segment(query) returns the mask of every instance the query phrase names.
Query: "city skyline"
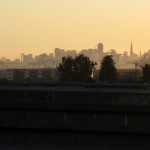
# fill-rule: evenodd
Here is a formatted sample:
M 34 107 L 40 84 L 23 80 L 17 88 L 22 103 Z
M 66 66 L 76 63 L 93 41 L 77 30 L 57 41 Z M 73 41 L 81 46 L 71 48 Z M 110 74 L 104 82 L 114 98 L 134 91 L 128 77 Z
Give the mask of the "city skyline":
M 65 51 L 76 50 L 77 52 L 78 53 L 83 50 L 91 49 L 95 49 L 97 47 L 97 43 L 96 45 L 89 47 L 85 47 L 82 49 L 76 49 L 74 48 L 66 49 L 63 47 L 59 47 L 57 46 L 52 49 L 43 49 L 45 50 L 41 49 L 40 51 L 36 51 L 36 49 L 34 49 L 30 50 L 30 48 L 23 51 L 23 50 L 20 51 L 12 56 L 11 54 L 11 56 L 7 55 L 2 55 L 1 54 L 0 59 L 2 58 L 6 58 L 11 60 L 20 59 L 20 54 L 33 54 L 31 55 L 35 56 L 39 55 L 43 53 L 51 54 L 49 53 L 54 53 L 55 48 L 59 48 L 65 50 Z M 137 51 L 135 47 L 138 47 L 132 42 L 134 41 L 129 41 L 128 44 L 128 48 L 126 49 L 119 49 L 119 50 L 115 48 L 111 47 L 108 49 L 105 48 L 109 46 L 105 45 L 104 46 L 104 50 L 107 54 L 108 53 L 113 49 L 117 51 L 118 53 L 123 54 L 125 51 L 129 53 L 127 54 L 130 55 L 131 42 L 133 45 L 133 50 L 136 54 L 140 56 L 140 54 L 144 54 L 144 53 L 149 51 L 150 49 L 150 48 L 146 50 Z M 99 42 L 102 43 L 104 42 Z M 117 47 L 116 45 L 115 47 Z
M 0 66 L 2 69 L 19 68 L 57 68 L 58 65 L 62 62 L 62 58 L 65 57 L 69 56 L 73 58 L 74 58 L 82 54 L 85 56 L 89 57 L 91 61 L 93 61 L 97 63 L 96 67 L 97 69 L 100 67 L 102 59 L 106 56 L 109 55 L 111 55 L 118 69 L 119 68 L 133 68 L 133 67 L 135 63 L 140 65 L 140 66 L 146 63 L 147 61 L 147 55 L 145 58 L 146 52 L 144 55 L 140 56 L 134 52 L 132 43 L 131 41 L 130 50 L 131 51 L 124 51 L 122 54 L 117 52 L 115 49 L 110 49 L 110 51 L 108 52 L 104 51 L 104 47 L 103 43 L 98 43 L 97 46 L 93 49 L 85 49 L 81 50 L 78 52 L 75 50 L 67 50 L 60 48 L 55 48 L 53 53 L 42 53 L 38 55 L 35 55 L 35 56 L 31 53 L 26 54 L 22 53 L 21 54 L 19 59 L 11 60 L 4 57 L 3 56 L 0 60 Z
M 121 53 L 129 50 L 129 43 L 132 39 L 134 46 L 134 51 L 139 54 L 140 52 L 144 53 L 150 49 L 150 33 L 149 29 L 150 23 L 149 15 L 150 11 L 150 2 L 147 0 L 125 0 L 127 1 L 119 0 L 81 0 L 83 1 L 75 0 L 46 0 L 42 1 L 38 0 L 12 0 L 0 0 L 0 17 L 1 21 L 0 28 L 0 56 L 9 58 L 13 59 L 20 56 L 20 53 L 31 53 L 35 55 L 45 52 L 48 53 L 53 51 L 55 47 L 63 48 L 67 50 L 72 49 L 80 50 L 90 48 L 94 48 L 94 44 L 95 45 L 100 42 L 104 43 L 105 47 L 104 48 L 106 52 L 110 49 L 115 49 Z
M 104 53 L 109 54 L 110 54 L 112 50 L 116 52 L 116 54 L 119 54 L 124 55 L 122 54 L 127 53 L 128 56 L 131 56 L 131 52 L 132 53 L 134 53 L 140 57 L 141 51 L 139 53 L 135 53 L 134 45 L 132 41 L 131 40 L 128 50 L 122 51 L 122 53 L 119 53 L 121 52 L 116 49 L 112 48 L 108 49 L 110 50 L 105 50 L 105 46 L 102 42 L 95 44 L 97 45 L 93 48 L 86 48 L 78 50 L 71 48 L 73 49 L 67 49 L 69 50 L 60 47 L 56 47 L 51 51 L 47 52 L 45 51 L 41 51 L 41 53 L 35 54 L 31 53 L 33 52 L 25 53 L 23 52 L 21 53 L 17 56 L 12 59 L 4 56 L 1 56 L 0 59 L 9 59 L 13 61 L 13 60 L 18 59 L 21 61 L 22 57 L 21 59 L 22 55 L 32 55 L 33 59 L 34 58 L 43 54 L 53 55 L 54 58 L 55 56 L 55 50 L 57 49 L 62 50 L 66 53 L 69 52 L 68 55 L 69 56 L 70 51 L 76 51 L 74 52 L 78 55 L 84 53 L 84 51 L 92 50 L 96 50 L 98 48 L 98 44 L 102 44 L 103 45 L 103 49 L 102 47 Z M 67 55 L 68 54 L 64 55 L 67 56 Z M 131 51 L 132 48 L 132 52 Z M 147 52 L 146 50 L 145 52 Z

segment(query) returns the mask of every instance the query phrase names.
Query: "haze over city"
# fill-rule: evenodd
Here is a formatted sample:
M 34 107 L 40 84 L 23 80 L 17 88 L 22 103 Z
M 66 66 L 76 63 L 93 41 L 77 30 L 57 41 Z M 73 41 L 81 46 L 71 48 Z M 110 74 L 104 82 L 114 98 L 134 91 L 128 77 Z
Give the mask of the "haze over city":
M 150 45 L 149 41 L 150 37 L 150 30 L 149 32 L 150 21 L 149 17 L 150 11 L 150 2 L 147 0 L 125 0 L 127 1 L 119 0 L 60 0 L 43 0 L 45 1 L 37 0 L 0 0 L 0 17 L 1 21 L 0 28 L 0 53 L 1 57 L 6 57 L 12 59 L 20 57 L 20 53 L 32 53 L 34 56 L 43 52 L 50 53 L 48 52 L 53 52 L 54 48 L 59 47 L 66 49 L 74 49 L 79 50 L 89 48 L 95 48 L 96 44 L 100 42 L 105 44 L 104 50 L 107 51 L 112 48 L 120 52 L 128 51 L 130 47 L 130 41 L 133 41 L 134 45 L 134 51 L 139 54 L 140 51 L 144 52 L 150 49 Z

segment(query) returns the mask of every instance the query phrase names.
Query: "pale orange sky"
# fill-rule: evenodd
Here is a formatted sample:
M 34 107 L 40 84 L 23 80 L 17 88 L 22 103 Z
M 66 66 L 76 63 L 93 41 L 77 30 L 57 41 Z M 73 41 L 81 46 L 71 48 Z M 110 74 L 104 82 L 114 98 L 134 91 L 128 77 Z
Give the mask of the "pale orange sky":
M 20 57 L 20 53 L 26 53 L 24 54 L 32 53 L 33 55 L 37 55 L 44 52 L 48 53 L 53 51 L 55 47 L 63 48 L 67 50 L 70 49 L 74 49 L 79 50 L 83 49 L 94 48 L 100 42 L 104 43 L 104 50 L 107 51 L 111 48 L 116 50 L 121 53 L 126 50 L 129 51 L 130 47 L 130 42 L 133 41 L 134 51 L 139 54 L 140 51 L 144 52 L 150 49 L 150 0 L 0 0 L 0 57 L 6 57 L 12 59 Z

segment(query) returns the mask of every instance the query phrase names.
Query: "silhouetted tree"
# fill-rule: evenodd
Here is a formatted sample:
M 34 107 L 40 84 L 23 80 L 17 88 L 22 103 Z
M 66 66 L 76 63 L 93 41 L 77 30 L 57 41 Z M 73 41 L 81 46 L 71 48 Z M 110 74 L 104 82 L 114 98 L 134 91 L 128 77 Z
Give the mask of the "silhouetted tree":
M 150 65 L 148 64 L 146 64 L 143 68 L 142 66 L 143 76 L 143 78 L 142 76 L 143 81 L 148 82 L 150 82 Z
M 92 61 L 87 57 L 82 54 L 78 56 L 73 59 L 73 58 L 69 56 L 67 57 L 63 57 L 62 59 L 62 63 L 59 64 L 58 69 L 60 76 L 60 80 L 63 81 L 70 81 L 74 82 L 75 81 L 80 82 L 84 82 L 89 78 L 87 77 L 91 77 L 92 73 L 92 71 L 95 67 L 96 63 Z
M 59 64 L 58 69 L 60 77 L 60 80 L 63 81 L 72 81 L 73 79 L 74 71 L 73 73 L 74 67 L 73 69 L 74 63 L 74 59 L 70 56 L 66 57 L 62 57 L 62 63 Z
M 102 61 L 100 70 L 99 75 L 99 81 L 106 81 L 111 82 L 116 80 L 117 78 L 117 72 L 114 61 L 113 60 L 111 55 L 108 55 L 104 57 Z

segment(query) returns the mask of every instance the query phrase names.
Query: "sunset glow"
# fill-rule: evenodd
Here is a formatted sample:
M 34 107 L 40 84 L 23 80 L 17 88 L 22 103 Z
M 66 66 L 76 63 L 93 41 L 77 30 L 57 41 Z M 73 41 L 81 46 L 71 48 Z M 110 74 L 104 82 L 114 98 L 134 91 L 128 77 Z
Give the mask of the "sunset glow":
M 94 48 L 100 42 L 104 44 L 104 51 L 108 51 L 112 48 L 116 50 L 121 53 L 124 51 L 129 51 L 131 40 L 133 43 L 134 52 L 138 54 L 142 51 L 143 52 L 150 50 L 150 0 L 0 0 L 0 21 L 1 19 L 0 28 L 0 57 L 7 57 L 11 59 L 18 57 L 20 57 L 20 53 L 31 53 L 34 55 L 42 53 L 48 53 L 53 52 L 54 48 L 58 47 L 63 48 L 67 50 L 72 49 L 80 50 L 86 48 Z

